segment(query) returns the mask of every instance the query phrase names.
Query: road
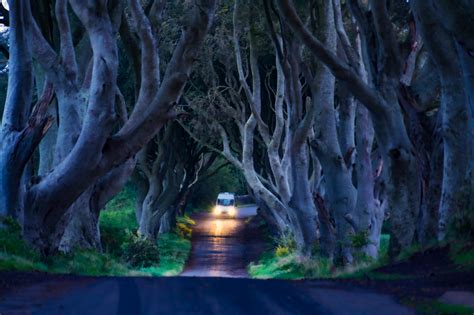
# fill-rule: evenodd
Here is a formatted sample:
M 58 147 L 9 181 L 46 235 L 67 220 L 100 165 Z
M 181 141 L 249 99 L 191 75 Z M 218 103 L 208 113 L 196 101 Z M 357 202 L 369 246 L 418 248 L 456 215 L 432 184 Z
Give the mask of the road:
M 3 297 L 0 301 L 0 314 L 43 314 L 47 315 L 66 314 L 90 315 L 97 314 L 207 314 L 308 314 L 319 315 L 328 314 L 349 315 L 376 314 L 395 315 L 414 314 L 412 311 L 395 303 L 391 297 L 358 288 L 325 281 L 291 281 L 196 277 L 149 278 L 122 277 L 78 278 L 75 287 L 71 281 L 65 286 L 64 280 L 42 283 Z
M 261 232 L 255 219 L 251 220 L 256 214 L 256 206 L 248 206 L 246 207 L 240 207 L 237 212 L 236 218 L 227 218 L 217 217 L 210 213 L 199 213 L 193 217 L 197 224 L 193 227 L 192 244 L 192 249 L 188 263 L 182 275 L 183 276 L 236 277 L 248 277 L 246 266 L 252 261 L 256 260 L 264 249 L 265 245 Z
M 339 282 L 312 280 L 303 281 L 259 280 L 244 278 L 247 274 L 245 268 L 248 262 L 256 258 L 263 249 L 262 235 L 258 228 L 257 220 L 248 220 L 255 212 L 255 207 L 241 208 L 237 219 L 218 219 L 209 214 L 196 215 L 197 224 L 194 230 L 192 254 L 182 277 L 157 278 L 131 277 L 71 277 L 56 278 L 14 290 L 0 297 L 0 315 L 13 314 L 76 314 L 80 315 L 91 314 L 174 314 L 227 314 L 331 314 L 346 315 L 378 314 L 395 315 L 414 314 L 414 312 L 398 304 L 389 296 Z

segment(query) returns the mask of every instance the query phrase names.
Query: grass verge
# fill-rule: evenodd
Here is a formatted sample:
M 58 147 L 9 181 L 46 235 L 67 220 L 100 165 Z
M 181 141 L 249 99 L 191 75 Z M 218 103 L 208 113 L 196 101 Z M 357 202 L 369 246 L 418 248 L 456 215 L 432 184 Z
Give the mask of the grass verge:
M 421 301 L 415 300 L 409 300 L 405 299 L 400 302 L 406 305 L 415 309 L 418 313 L 426 315 L 471 315 L 474 313 L 474 309 L 467 306 L 445 303 L 434 300 L 425 300 Z
M 159 265 L 140 269 L 140 271 L 154 276 L 175 276 L 181 273 L 188 258 L 191 247 L 191 243 L 189 239 L 181 237 L 174 233 L 168 233 L 160 236 L 158 241 L 158 245 L 160 256 L 160 261 Z
M 305 258 L 301 257 L 294 252 L 294 245 L 291 240 L 285 239 L 274 240 L 276 244 L 274 252 L 267 252 L 262 255 L 258 262 L 250 264 L 247 269 L 252 278 L 263 279 L 268 279 L 272 278 L 281 279 L 328 278 L 347 278 L 368 277 L 374 279 L 382 279 L 399 278 L 403 275 L 388 275 L 371 271 L 380 266 L 387 261 L 388 246 L 390 237 L 389 235 L 382 235 L 380 246 L 380 257 L 377 261 L 366 257 L 358 257 L 355 264 L 347 269 L 337 269 L 333 267 L 328 259 L 317 256 L 309 257 Z
M 20 226 L 13 220 L 9 218 L 3 220 L 4 228 L 0 229 L 0 270 L 31 271 L 36 271 L 60 274 L 69 274 L 95 276 L 171 276 L 178 275 L 182 270 L 190 252 L 191 246 L 190 238 L 192 231 L 191 226 L 195 223 L 188 216 L 177 218 L 177 226 L 174 232 L 161 235 L 156 244 L 158 251 L 159 259 L 148 267 L 133 266 L 124 258 L 124 247 L 130 243 L 133 232 L 137 230 L 138 226 L 135 218 L 133 193 L 129 189 L 125 189 L 108 204 L 106 210 L 101 212 L 100 219 L 101 240 L 104 252 L 100 253 L 93 250 L 77 250 L 69 254 L 59 254 L 48 257 L 42 257 L 22 240 Z M 140 246 L 137 255 L 143 254 Z

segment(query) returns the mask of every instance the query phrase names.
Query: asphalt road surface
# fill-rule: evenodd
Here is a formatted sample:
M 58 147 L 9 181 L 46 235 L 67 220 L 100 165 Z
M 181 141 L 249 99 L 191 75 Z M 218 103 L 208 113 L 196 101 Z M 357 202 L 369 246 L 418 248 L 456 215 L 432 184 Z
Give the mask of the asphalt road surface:
M 249 220 L 255 213 L 255 207 L 241 208 L 236 219 L 217 218 L 209 214 L 200 214 L 195 217 L 197 224 L 193 233 L 193 247 L 190 259 L 182 277 L 159 278 L 129 277 L 51 277 L 40 283 L 15 288 L 0 297 L 0 315 L 15 314 L 76 314 L 80 315 L 107 314 L 207 314 L 311 314 L 315 315 L 324 314 L 352 315 L 373 314 L 395 315 L 414 314 L 414 312 L 396 303 L 392 297 L 349 285 L 328 281 L 309 280 L 305 281 L 259 280 L 248 279 L 245 266 L 262 252 L 264 244 L 256 220 Z
M 415 314 L 410 310 L 397 304 L 391 297 L 354 287 L 323 281 L 291 281 L 196 277 L 149 278 L 120 277 L 83 278 L 78 277 L 75 283 L 71 280 L 52 281 L 19 290 L 0 299 L 0 314 L 43 314 L 47 315 L 68 314 L 86 315 L 93 314 L 116 314 L 120 315 L 137 314 L 272 314 L 308 314 L 319 315 L 326 314 L 351 315 L 374 314 L 394 315 Z
M 200 213 L 192 217 L 197 222 L 193 229 L 191 254 L 182 276 L 237 277 L 248 277 L 246 266 L 252 261 L 257 259 L 264 249 L 265 243 L 257 222 L 253 218 L 256 214 L 256 206 L 239 207 L 235 218 L 216 216 L 211 213 Z

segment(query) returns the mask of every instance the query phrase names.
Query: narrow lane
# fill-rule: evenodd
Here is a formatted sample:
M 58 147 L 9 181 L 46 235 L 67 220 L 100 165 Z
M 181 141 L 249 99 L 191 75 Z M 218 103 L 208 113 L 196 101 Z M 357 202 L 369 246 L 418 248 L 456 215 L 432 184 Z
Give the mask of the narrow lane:
M 192 246 L 191 254 L 182 276 L 198 276 L 202 277 L 206 276 L 217 277 L 248 277 L 246 266 L 253 260 L 257 259 L 259 255 L 264 249 L 265 245 L 262 234 L 255 219 L 256 211 L 256 206 L 239 207 L 236 218 L 217 217 L 210 213 L 201 213 L 197 214 L 192 218 L 196 220 L 196 226 L 193 227 Z
M 12 291 L 0 297 L 0 314 L 37 314 L 41 315 L 72 314 L 82 315 L 109 314 L 117 315 L 140 314 L 168 314 L 172 315 L 189 314 L 217 315 L 268 314 L 361 315 L 374 314 L 397 315 L 410 315 L 416 312 L 400 305 L 389 296 L 339 282 L 315 280 L 303 281 L 263 280 L 247 279 L 246 267 L 249 262 L 256 259 L 264 248 L 263 237 L 256 218 L 252 219 L 256 211 L 255 207 L 241 208 L 236 219 L 217 218 L 209 214 L 198 214 L 194 218 L 198 222 L 194 229 L 192 254 L 182 277 L 79 277 L 69 276 L 65 280 L 53 275 L 49 281 Z
M 65 314 L 90 315 L 124 315 L 135 314 L 140 315 L 163 314 L 178 315 L 199 314 L 206 315 L 277 314 L 294 315 L 298 314 L 327 315 L 366 315 L 370 314 L 399 315 L 410 315 L 416 312 L 398 304 L 389 296 L 351 286 L 329 281 L 292 281 L 194 277 L 174 277 L 168 278 L 152 277 L 148 278 L 128 277 L 99 277 L 95 278 L 77 277 L 77 287 L 53 294 L 46 293 L 53 287 L 64 287 L 64 280 L 54 280 L 17 291 L 5 296 L 0 296 L 0 314 L 16 314 L 61 315 Z M 88 285 L 84 286 L 84 280 L 89 281 Z

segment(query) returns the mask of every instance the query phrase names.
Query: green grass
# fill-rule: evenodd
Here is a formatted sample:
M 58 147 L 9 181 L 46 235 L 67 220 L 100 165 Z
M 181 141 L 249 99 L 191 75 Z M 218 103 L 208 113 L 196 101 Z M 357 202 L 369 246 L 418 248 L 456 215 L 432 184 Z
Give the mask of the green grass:
M 98 253 L 94 251 L 84 251 L 80 250 L 68 255 L 57 255 L 49 259 L 49 272 L 56 273 L 95 276 L 126 276 L 134 271 L 128 265 L 121 262 L 106 254 Z
M 36 271 L 67 274 L 90 275 L 96 276 L 101 275 L 128 275 L 133 271 L 127 265 L 120 262 L 106 254 L 103 254 L 92 251 L 77 251 L 69 255 L 57 255 L 47 258 L 43 258 L 33 249 L 22 240 L 19 232 L 14 229 L 8 227 L 0 230 L 0 241 L 2 245 L 0 249 L 0 270 L 31 271 Z
M 37 261 L 33 259 L 15 255 L 4 252 L 0 252 L 0 270 L 5 271 L 13 271 L 11 270 L 20 271 L 40 271 L 44 272 L 48 271 L 48 267 L 44 263 Z
M 412 306 L 414 306 L 418 312 L 428 315 L 471 315 L 474 313 L 474 309 L 467 306 L 461 305 L 452 304 L 444 303 L 436 301 L 427 301 L 414 303 L 412 301 Z
M 122 245 L 129 240 L 129 233 L 138 229 L 134 211 L 134 192 L 127 186 L 121 193 L 114 198 L 100 214 L 100 225 L 102 244 L 105 253 L 101 253 L 91 250 L 78 250 L 66 255 L 60 254 L 45 258 L 41 256 L 21 239 L 21 230 L 14 220 L 8 219 L 2 223 L 6 227 L 0 230 L 0 270 L 37 271 L 53 273 L 98 276 L 167 276 L 178 275 L 182 270 L 190 252 L 191 242 L 185 237 L 191 235 L 191 227 L 195 222 L 188 217 L 177 218 L 179 225 L 175 232 L 162 235 L 158 239 L 157 244 L 159 251 L 159 264 L 145 268 L 134 268 L 124 260 Z
M 251 277 L 259 279 L 267 279 L 271 278 L 280 279 L 292 279 L 317 278 L 325 278 L 329 277 L 330 271 L 330 267 L 329 262 L 325 259 L 314 259 L 302 258 L 293 252 L 286 255 L 278 256 L 272 252 L 268 252 L 263 255 L 258 263 L 251 263 L 247 268 Z
M 181 273 L 183 269 L 190 252 L 191 246 L 190 240 L 181 237 L 174 233 L 168 233 L 160 236 L 158 240 L 158 246 L 160 254 L 160 262 L 158 266 L 149 267 L 140 269 L 140 271 L 156 276 L 175 276 Z
M 135 231 L 138 227 L 135 214 L 135 197 L 133 191 L 127 187 L 109 202 L 104 210 L 100 214 L 100 226 L 102 246 L 104 251 L 115 257 L 120 257 L 122 252 L 121 245 L 126 242 L 128 236 L 127 231 Z
M 457 245 L 451 247 L 450 257 L 454 263 L 458 265 L 471 270 L 474 269 L 474 245 L 471 243 L 464 243 L 466 244 Z
M 390 236 L 383 234 L 381 239 L 379 255 L 379 259 L 375 260 L 365 257 L 356 257 L 356 262 L 353 266 L 343 269 L 334 269 L 330 264 L 329 260 L 318 256 L 314 256 L 310 258 L 303 258 L 294 253 L 293 248 L 286 239 L 274 240 L 276 242 L 275 251 L 264 253 L 258 261 L 250 264 L 247 269 L 251 277 L 261 279 L 267 279 L 271 278 L 282 279 L 324 278 L 367 278 L 383 280 L 393 280 L 397 279 L 408 278 L 408 276 L 392 274 L 385 274 L 372 271 L 386 263 L 388 259 L 388 247 Z
M 11 218 L 6 218 L 2 221 L 4 228 L 0 229 L 0 270 L 36 271 L 46 271 L 48 267 L 40 261 L 40 255 L 26 244 L 21 238 L 21 227 Z

